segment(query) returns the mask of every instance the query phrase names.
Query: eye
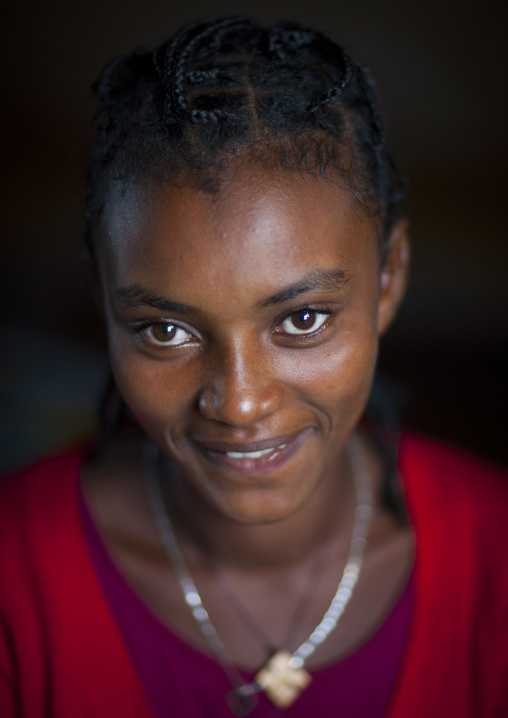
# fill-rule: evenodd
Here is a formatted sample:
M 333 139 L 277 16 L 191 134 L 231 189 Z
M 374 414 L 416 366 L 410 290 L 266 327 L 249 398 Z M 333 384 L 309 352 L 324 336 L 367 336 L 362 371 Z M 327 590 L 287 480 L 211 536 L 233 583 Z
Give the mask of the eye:
M 179 326 L 169 323 L 160 322 L 151 324 L 142 329 L 140 333 L 145 341 L 157 346 L 180 346 L 189 342 L 194 339 L 193 335 Z
M 329 312 L 320 312 L 309 309 L 303 309 L 288 316 L 281 324 L 281 328 L 286 334 L 301 335 L 310 334 L 320 329 L 325 323 L 329 316 Z

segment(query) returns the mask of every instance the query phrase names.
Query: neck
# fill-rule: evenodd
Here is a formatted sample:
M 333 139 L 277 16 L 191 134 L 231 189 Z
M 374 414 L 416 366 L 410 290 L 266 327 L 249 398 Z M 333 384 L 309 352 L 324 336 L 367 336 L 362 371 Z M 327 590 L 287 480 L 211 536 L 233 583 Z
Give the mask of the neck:
M 171 467 L 171 480 L 165 481 L 166 504 L 183 549 L 211 559 L 214 563 L 254 572 L 259 570 L 278 569 L 313 558 L 330 541 L 336 546 L 343 543 L 345 551 L 349 545 L 356 501 L 353 472 L 347 454 L 343 451 L 334 465 L 333 476 L 324 476 L 308 499 L 290 515 L 279 521 L 255 525 L 242 523 L 222 513 L 206 501 L 190 482 L 181 476 L 177 469 Z

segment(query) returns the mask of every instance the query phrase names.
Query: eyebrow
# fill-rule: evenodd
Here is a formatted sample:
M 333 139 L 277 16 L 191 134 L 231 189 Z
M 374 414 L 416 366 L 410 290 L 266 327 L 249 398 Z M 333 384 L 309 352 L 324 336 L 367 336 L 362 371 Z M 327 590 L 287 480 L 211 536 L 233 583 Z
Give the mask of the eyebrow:
M 256 306 L 261 309 L 267 308 L 287 301 L 300 295 L 312 291 L 322 291 L 329 292 L 338 291 L 344 287 L 350 279 L 350 275 L 340 269 L 327 270 L 319 269 L 314 269 L 297 282 L 259 302 Z M 121 287 L 115 290 L 112 298 L 115 305 L 122 309 L 134 309 L 147 306 L 164 311 L 185 314 L 198 312 L 196 308 L 146 290 L 137 284 L 126 287 Z
M 193 307 L 164 297 L 151 292 L 144 289 L 138 285 L 134 285 L 126 287 L 121 287 L 115 290 L 112 298 L 115 305 L 122 309 L 134 309 L 147 306 L 167 312 L 189 313 L 195 311 Z
M 325 270 L 317 268 L 310 272 L 294 284 L 262 301 L 257 305 L 261 308 L 265 308 L 282 303 L 305 293 L 312 291 L 317 291 L 332 292 L 341 290 L 349 281 L 351 277 L 344 270 L 340 269 Z

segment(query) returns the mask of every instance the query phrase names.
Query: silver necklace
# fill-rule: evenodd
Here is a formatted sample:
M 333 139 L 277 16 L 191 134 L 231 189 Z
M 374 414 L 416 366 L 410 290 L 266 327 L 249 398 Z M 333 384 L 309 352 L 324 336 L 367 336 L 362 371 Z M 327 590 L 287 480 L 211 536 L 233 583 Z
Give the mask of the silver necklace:
M 161 490 L 158 466 L 159 447 L 149 441 L 145 443 L 144 452 L 148 494 L 152 510 L 163 544 L 177 576 L 186 602 L 209 647 L 222 665 L 234 688 L 226 697 L 232 712 L 237 715 L 247 715 L 254 707 L 257 701 L 256 694 L 263 691 L 277 708 L 285 708 L 291 705 L 311 682 L 312 678 L 305 668 L 306 661 L 319 645 L 324 642 L 335 628 L 350 600 L 359 577 L 373 505 L 370 475 L 367 460 L 358 437 L 352 435 L 347 447 L 353 470 L 357 499 L 355 519 L 347 562 L 335 594 L 321 621 L 308 638 L 292 653 L 284 649 L 278 650 L 260 670 L 252 683 L 245 683 L 234 664 L 210 619 L 194 582 L 185 563 L 168 515 Z

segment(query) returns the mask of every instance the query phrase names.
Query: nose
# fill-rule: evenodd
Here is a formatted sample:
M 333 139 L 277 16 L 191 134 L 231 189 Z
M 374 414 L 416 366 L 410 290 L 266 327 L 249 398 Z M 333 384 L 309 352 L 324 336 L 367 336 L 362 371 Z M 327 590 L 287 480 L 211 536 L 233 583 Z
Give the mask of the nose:
M 221 352 L 220 356 L 214 357 L 212 369 L 208 364 L 206 381 L 200 393 L 198 403 L 201 414 L 206 418 L 238 427 L 252 425 L 277 411 L 284 401 L 284 388 L 266 358 L 256 347 L 237 346 Z

